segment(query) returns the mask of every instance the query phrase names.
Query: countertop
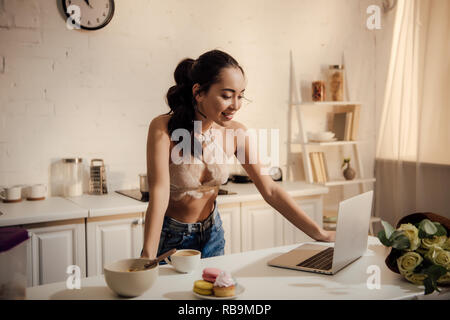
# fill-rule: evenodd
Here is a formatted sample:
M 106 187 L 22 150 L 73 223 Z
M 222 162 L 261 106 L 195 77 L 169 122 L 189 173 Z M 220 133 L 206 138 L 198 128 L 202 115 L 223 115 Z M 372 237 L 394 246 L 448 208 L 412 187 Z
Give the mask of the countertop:
M 0 202 L 0 227 L 7 226 L 55 221 L 88 217 L 88 210 L 77 205 L 61 197 L 51 197 L 41 201 L 29 201 L 25 199 L 18 203 L 6 203 Z
M 252 201 L 263 200 L 261 195 L 253 183 L 238 184 L 229 182 L 228 184 L 221 186 L 221 189 L 238 193 L 235 195 L 222 195 L 218 196 L 217 201 L 218 204 Z M 301 181 L 290 182 L 286 181 L 276 182 L 278 184 L 289 194 L 294 197 L 301 196 L 308 196 L 319 195 L 328 193 L 328 188 L 320 185 L 311 184 Z
M 301 299 L 312 300 L 319 299 L 323 300 L 336 299 L 354 300 L 367 299 L 421 299 L 424 291 L 423 286 L 419 286 L 409 283 L 398 274 L 394 273 L 387 268 L 384 260 L 390 249 L 380 244 L 379 240 L 374 237 L 369 237 L 368 248 L 364 256 L 349 265 L 333 276 L 272 267 L 267 265 L 267 261 L 298 246 L 299 244 L 245 252 L 210 258 L 202 259 L 200 267 L 190 274 L 179 274 L 172 267 L 167 265 L 159 267 L 159 276 L 154 285 L 142 295 L 132 299 L 173 299 L 177 300 L 192 299 L 199 299 L 191 292 L 195 280 L 201 279 L 202 270 L 206 267 L 215 267 L 229 271 L 239 284 L 246 289 L 237 299 L 260 300 L 297 300 Z M 59 299 L 70 300 L 75 299 L 89 300 L 124 299 L 117 296 L 108 288 L 103 275 L 81 279 L 81 288 L 72 290 L 66 289 L 66 283 L 62 282 L 27 288 L 27 299 L 36 300 Z M 368 289 L 367 282 L 373 271 L 368 270 L 369 266 L 379 267 L 380 289 Z M 449 299 L 449 290 L 443 290 L 441 294 L 435 292 L 431 298 Z M 329 243 L 323 243 L 329 246 L 334 245 Z
M 149 203 L 141 202 L 114 192 L 111 192 L 105 195 L 92 195 L 84 194 L 78 197 L 70 197 L 66 198 L 58 197 L 50 197 L 41 201 L 28 201 L 24 199 L 19 203 L 4 203 L 0 202 L 0 227 L 71 219 L 104 216 L 127 213 L 145 212 Z M 259 200 L 263 200 L 261 195 L 253 183 L 245 184 L 237 184 L 229 182 L 227 185 L 223 185 L 221 188 L 229 191 L 238 193 L 231 195 L 219 195 L 216 201 L 220 204 L 242 202 Z M 325 194 L 328 192 L 328 188 L 318 185 L 314 185 L 299 181 L 297 182 L 277 182 L 292 196 L 309 196 Z
M 89 213 L 89 217 L 108 216 L 117 214 L 130 213 L 145 212 L 148 206 L 148 202 L 142 202 L 114 192 L 111 192 L 105 195 L 91 195 L 87 194 L 77 197 L 68 197 L 66 199 L 83 208 L 87 209 Z

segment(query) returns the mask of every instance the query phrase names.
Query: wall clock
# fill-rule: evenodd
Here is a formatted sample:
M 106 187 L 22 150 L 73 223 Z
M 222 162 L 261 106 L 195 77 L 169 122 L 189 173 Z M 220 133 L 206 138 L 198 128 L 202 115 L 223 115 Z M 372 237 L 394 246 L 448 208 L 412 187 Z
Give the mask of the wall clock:
M 63 9 L 71 24 L 72 22 L 78 18 L 80 27 L 85 30 L 97 30 L 106 26 L 111 20 L 114 14 L 114 0 L 61 0 Z

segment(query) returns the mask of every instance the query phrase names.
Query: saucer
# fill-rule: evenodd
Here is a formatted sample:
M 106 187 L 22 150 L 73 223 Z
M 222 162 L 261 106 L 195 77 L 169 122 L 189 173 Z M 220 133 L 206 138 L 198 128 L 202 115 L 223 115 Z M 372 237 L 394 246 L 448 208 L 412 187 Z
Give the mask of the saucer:
M 36 201 L 45 200 L 45 197 L 35 198 L 28 197 L 27 200 L 30 201 Z
M 11 200 L 3 199 L 3 203 L 17 203 L 22 201 L 22 199 Z

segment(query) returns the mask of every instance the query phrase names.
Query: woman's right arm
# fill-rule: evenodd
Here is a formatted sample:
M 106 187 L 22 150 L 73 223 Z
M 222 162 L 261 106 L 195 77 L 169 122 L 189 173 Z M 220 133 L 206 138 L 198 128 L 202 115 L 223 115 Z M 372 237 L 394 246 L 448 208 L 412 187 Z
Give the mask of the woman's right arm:
M 163 221 L 166 210 L 168 206 L 170 190 L 169 160 L 170 146 L 170 139 L 167 130 L 167 124 L 164 118 L 160 116 L 152 120 L 149 128 L 147 140 L 147 173 L 149 189 L 149 204 L 147 208 L 145 219 L 144 240 L 143 251 L 141 257 L 152 259 L 156 257 L 157 253 Z

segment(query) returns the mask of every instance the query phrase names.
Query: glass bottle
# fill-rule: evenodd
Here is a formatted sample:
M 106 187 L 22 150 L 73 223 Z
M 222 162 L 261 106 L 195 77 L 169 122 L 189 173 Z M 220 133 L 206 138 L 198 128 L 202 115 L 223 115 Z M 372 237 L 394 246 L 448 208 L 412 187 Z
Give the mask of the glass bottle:
M 64 170 L 64 178 L 63 195 L 66 197 L 81 196 L 83 193 L 83 173 L 82 158 L 63 158 Z
M 312 100 L 315 101 L 325 101 L 325 85 L 324 81 L 313 81 L 312 84 Z
M 344 99 L 344 66 L 342 65 L 330 65 L 329 68 L 329 76 L 328 80 L 329 84 L 329 97 L 331 101 L 343 101 Z

